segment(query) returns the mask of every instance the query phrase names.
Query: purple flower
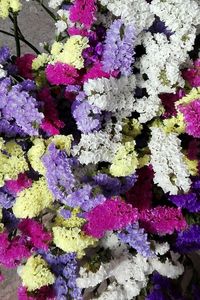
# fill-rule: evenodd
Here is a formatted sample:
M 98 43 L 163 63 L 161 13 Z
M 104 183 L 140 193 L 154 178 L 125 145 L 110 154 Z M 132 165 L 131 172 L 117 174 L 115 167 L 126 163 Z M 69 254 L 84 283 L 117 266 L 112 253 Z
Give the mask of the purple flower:
M 189 227 L 189 228 L 184 231 L 179 232 L 176 239 L 175 243 L 172 245 L 172 249 L 177 252 L 182 253 L 187 253 L 195 251 L 200 250 L 200 225 L 194 224 L 190 226 Z
M 15 197 L 13 195 L 9 194 L 7 190 L 5 190 L 7 189 L 3 187 L 1 188 L 0 189 L 0 206 L 5 208 L 7 209 L 12 207 L 15 201 Z
M 93 105 L 90 105 L 87 101 L 83 101 L 85 100 L 85 96 L 84 92 L 81 92 L 76 98 L 72 105 L 72 112 L 73 116 L 76 121 L 78 129 L 84 133 L 88 133 L 93 131 L 94 130 L 99 130 L 101 126 L 101 118 L 100 116 L 101 110 Z
M 3 64 L 7 62 L 8 59 L 9 61 L 10 55 L 10 51 L 8 47 L 6 46 L 4 46 L 0 48 L 0 64 Z
M 134 61 L 134 48 L 135 34 L 134 27 L 131 25 L 125 26 L 120 19 L 114 21 L 107 33 L 103 55 L 103 70 L 108 73 L 118 69 L 122 75 L 129 76 L 132 72 L 132 65 Z
M 118 237 L 125 243 L 129 244 L 132 248 L 136 249 L 138 253 L 139 253 L 145 257 L 148 257 L 153 255 L 153 253 L 150 248 L 150 242 L 148 242 L 147 237 L 148 237 L 143 228 L 139 228 L 139 224 L 137 223 L 136 223 L 132 225 L 128 225 L 122 232 L 118 233 Z
M 169 200 L 175 204 L 176 206 L 187 209 L 190 212 L 199 212 L 200 210 L 200 179 L 196 177 L 196 178 L 193 179 L 193 181 L 190 192 L 187 194 L 173 195 L 169 196 Z
M 159 17 L 156 17 L 153 23 L 149 29 L 150 32 L 154 34 L 155 33 L 161 33 L 165 34 L 168 38 L 173 34 L 170 30 L 165 24 L 163 21 L 161 21 Z

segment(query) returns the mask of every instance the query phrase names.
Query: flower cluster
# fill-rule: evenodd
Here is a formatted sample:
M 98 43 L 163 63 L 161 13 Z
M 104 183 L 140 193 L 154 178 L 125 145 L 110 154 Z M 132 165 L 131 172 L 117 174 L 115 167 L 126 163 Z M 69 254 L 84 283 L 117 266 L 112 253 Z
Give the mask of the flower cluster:
M 42 1 L 37 1 L 56 21 L 55 40 L 51 43 L 45 43 L 41 54 L 29 41 L 28 44 L 37 54 L 29 53 L 20 56 L 19 39 L 27 43 L 16 21 L 21 7 L 19 1 L 0 0 L 0 18 L 9 16 L 15 27 L 17 56 L 12 56 L 7 46 L 0 47 L 0 264 L 5 268 L 16 268 L 23 284 L 18 289 L 18 300 L 61 300 L 70 299 L 131 300 L 138 296 L 142 299 L 192 299 L 177 289 L 178 279 L 184 272 L 184 264 L 188 263 L 187 254 L 200 249 L 200 228 L 199 224 L 200 198 L 200 60 L 199 44 L 200 7 L 197 0 L 76 0 L 72 1 L 50 0 L 48 9 Z M 194 273 L 192 291 L 194 298 L 199 292 Z M 0 271 L 0 282 L 4 278 Z

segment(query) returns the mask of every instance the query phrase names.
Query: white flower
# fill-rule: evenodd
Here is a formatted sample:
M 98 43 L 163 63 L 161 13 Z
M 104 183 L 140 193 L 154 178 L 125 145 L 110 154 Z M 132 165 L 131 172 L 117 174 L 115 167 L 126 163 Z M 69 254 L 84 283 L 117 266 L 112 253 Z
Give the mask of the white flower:
M 63 0 L 50 0 L 48 4 L 50 8 L 51 8 L 55 9 L 63 3 Z
M 175 133 L 166 134 L 161 128 L 151 127 L 151 133 L 152 137 L 149 143 L 149 148 L 151 152 L 151 163 L 153 167 L 155 174 L 154 179 L 154 183 L 159 185 L 165 193 L 170 192 L 170 194 L 177 194 L 179 189 L 182 189 L 185 193 L 189 190 L 191 182 L 189 178 L 190 175 L 188 170 L 184 161 L 184 156 L 181 151 L 181 142 Z
M 3 67 L 0 63 L 0 78 L 6 77 L 7 73 L 3 68 Z
M 63 32 L 67 29 L 67 23 L 65 21 L 61 20 L 60 20 L 55 23 L 55 25 L 57 30 L 56 31 L 57 36 L 58 35 Z

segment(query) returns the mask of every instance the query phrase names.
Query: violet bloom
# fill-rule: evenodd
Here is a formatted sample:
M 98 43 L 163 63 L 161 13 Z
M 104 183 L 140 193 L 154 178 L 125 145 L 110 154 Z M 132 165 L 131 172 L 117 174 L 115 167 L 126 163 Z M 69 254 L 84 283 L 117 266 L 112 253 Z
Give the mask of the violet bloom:
M 0 48 L 0 64 L 2 64 L 2 65 L 6 63 L 10 58 L 10 51 L 8 47 L 6 46 L 4 46 Z
M 10 194 L 6 188 L 7 187 L 4 187 L 0 188 L 0 206 L 4 208 L 8 209 L 12 207 L 15 201 L 15 197 L 11 194 Z
M 155 33 L 162 33 L 166 35 L 168 39 L 172 34 L 173 34 L 169 28 L 167 27 L 163 21 L 161 21 L 159 17 L 156 17 L 153 23 L 149 29 L 150 32 L 154 34 Z
M 137 250 L 138 253 L 145 257 L 149 257 L 153 255 L 153 253 L 150 248 L 150 242 L 148 242 L 148 237 L 143 228 L 139 228 L 139 224 L 138 223 L 134 223 L 136 224 L 128 225 L 122 232 L 118 233 L 118 238 L 119 236 L 120 240 L 127 244 L 131 247 Z
M 85 100 L 85 96 L 84 92 L 80 92 L 78 96 L 76 98 L 72 105 L 72 112 L 73 116 L 76 121 L 78 129 L 84 133 L 88 133 L 93 131 L 94 130 L 99 130 L 101 126 L 101 118 L 100 116 L 101 110 L 93 105 L 91 105 L 86 101 Z
M 132 65 L 134 61 L 134 51 L 135 31 L 132 25 L 125 26 L 122 20 L 119 19 L 114 21 L 107 33 L 103 55 L 103 70 L 107 72 L 111 72 L 116 70 L 120 71 L 122 75 L 129 76 L 132 72 Z
M 47 262 L 49 266 L 56 277 L 56 280 L 53 286 L 57 297 L 57 299 L 71 299 L 82 300 L 81 291 L 76 285 L 76 281 L 78 270 L 76 255 L 75 253 L 69 253 L 58 256 L 55 256 L 49 252 L 43 252 L 41 251 L 39 252 Z
M 200 250 L 200 225 L 194 224 L 190 226 L 189 227 L 189 228 L 184 231 L 178 233 L 175 243 L 172 245 L 172 249 L 177 252 L 180 253 L 187 253 L 195 251 Z
M 53 144 L 49 145 L 47 154 L 44 155 L 42 159 L 44 165 L 46 169 L 46 176 L 48 185 L 50 190 L 56 199 L 62 202 L 63 203 L 67 204 L 67 195 L 72 192 L 75 185 L 75 178 L 72 172 L 72 167 L 73 163 L 71 159 L 67 157 L 67 156 L 66 152 L 55 148 L 57 147 Z
M 15 123 L 25 134 L 34 135 L 38 135 L 38 130 L 43 118 L 43 114 L 39 112 L 38 107 L 38 103 L 36 99 L 29 95 L 29 93 L 23 90 L 21 85 L 19 84 L 11 86 L 11 81 L 6 78 L 0 82 L 0 98 L 1 96 L 0 110 L 1 118 L 7 121 L 11 124 Z
M 194 178 L 191 187 L 190 191 L 188 194 L 184 194 L 174 195 L 169 196 L 169 200 L 173 203 L 178 207 L 184 208 L 188 210 L 190 212 L 194 212 L 192 213 L 199 212 L 200 210 L 200 179 L 198 178 Z

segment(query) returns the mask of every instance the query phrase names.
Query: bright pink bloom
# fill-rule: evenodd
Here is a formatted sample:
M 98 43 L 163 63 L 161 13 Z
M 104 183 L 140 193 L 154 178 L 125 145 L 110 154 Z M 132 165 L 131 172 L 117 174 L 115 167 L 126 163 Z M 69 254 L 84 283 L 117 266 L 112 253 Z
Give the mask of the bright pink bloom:
M 19 73 L 23 78 L 28 79 L 33 79 L 32 64 L 33 61 L 36 57 L 36 55 L 32 54 L 26 54 L 24 55 L 16 58 L 16 64 L 18 68 Z
M 9 240 L 7 231 L 6 232 L 0 233 L 0 264 L 8 268 L 13 268 L 20 264 L 20 263 L 23 259 L 28 258 L 31 254 L 23 238 L 18 236 L 15 237 L 11 240 Z
M 63 85 L 74 84 L 76 83 L 79 76 L 78 72 L 77 71 L 74 67 L 64 63 L 56 62 L 58 63 L 53 64 L 49 64 L 46 69 L 45 72 L 47 79 L 51 84 L 58 85 L 62 84 Z
M 152 206 L 151 205 L 153 194 L 153 182 L 154 172 L 151 166 L 146 166 L 142 168 L 137 170 L 136 173 L 138 176 L 137 180 L 132 188 L 126 193 L 127 201 L 129 203 L 134 207 L 139 209 L 140 210 L 144 209 L 148 209 Z
M 20 286 L 18 289 L 18 300 L 52 300 L 56 299 L 52 286 L 45 286 L 40 289 L 36 291 L 35 290 L 33 295 L 29 295 L 27 290 L 24 286 Z
M 103 203 L 97 206 L 89 212 L 85 214 L 86 219 L 88 222 L 84 226 L 84 230 L 87 235 L 90 235 L 96 238 L 100 238 L 104 236 L 105 232 L 108 230 L 118 230 L 124 228 L 128 225 L 137 221 L 138 217 L 138 210 L 130 205 L 124 202 L 119 197 L 114 199 L 108 199 Z
M 200 138 L 200 99 L 197 99 L 193 101 L 186 105 L 179 105 L 178 109 L 184 116 L 184 120 L 186 124 L 186 133 L 187 133 L 192 136 L 198 138 Z
M 35 247 L 40 249 L 47 250 L 48 250 L 48 244 L 52 239 L 52 238 L 51 234 L 45 231 L 43 225 L 32 219 L 24 219 L 19 223 L 18 228 L 22 233 L 22 236 L 30 243 Z
M 55 101 L 51 95 L 50 90 L 47 88 L 43 88 L 39 93 L 39 98 L 43 103 L 44 105 L 43 110 L 45 117 L 41 125 L 41 128 L 50 135 L 60 134 L 59 133 L 59 129 L 64 127 L 64 123 L 60 120 L 59 119 L 58 114 L 58 110 L 57 112 Z
M 190 68 L 182 71 L 182 75 L 185 80 L 189 83 L 191 87 L 199 87 L 200 85 L 200 59 L 199 59 L 194 62 L 194 68 Z
M 83 81 L 87 81 L 89 79 L 93 79 L 105 77 L 106 78 L 110 78 L 110 74 L 105 72 L 102 70 L 102 66 L 101 62 L 96 62 L 90 70 L 89 68 L 89 70 L 85 75 L 84 74 Z
M 70 11 L 70 19 L 73 23 L 78 22 L 83 24 L 85 28 L 90 29 L 95 19 L 96 10 L 97 10 L 96 4 L 96 0 L 75 0 L 73 6 L 71 6 Z
M 71 36 L 76 35 L 87 36 L 85 37 L 89 36 L 89 33 L 87 29 L 78 28 L 74 27 L 72 27 L 67 30 L 69 35 Z
M 32 181 L 25 173 L 21 174 L 23 173 L 19 174 L 17 179 L 15 180 L 9 180 L 5 182 L 5 185 L 8 191 L 12 194 L 16 194 L 27 188 L 28 188 L 32 185 Z
M 183 89 L 179 89 L 176 93 L 164 93 L 159 95 L 160 98 L 164 107 L 165 111 L 163 115 L 164 118 L 170 118 L 168 117 L 176 116 L 177 112 L 175 106 L 175 102 L 185 96 L 185 93 Z
M 175 230 L 180 231 L 186 228 L 187 226 L 186 220 L 183 216 L 180 208 L 164 207 L 158 206 L 158 207 L 151 209 L 147 210 L 149 209 L 142 210 L 139 214 L 139 220 L 140 224 L 147 232 L 162 235 L 168 234 L 172 234 Z

